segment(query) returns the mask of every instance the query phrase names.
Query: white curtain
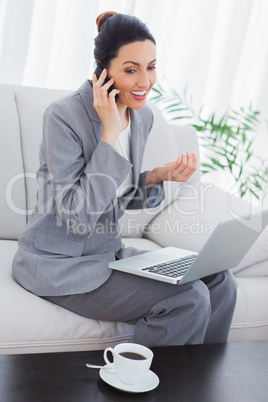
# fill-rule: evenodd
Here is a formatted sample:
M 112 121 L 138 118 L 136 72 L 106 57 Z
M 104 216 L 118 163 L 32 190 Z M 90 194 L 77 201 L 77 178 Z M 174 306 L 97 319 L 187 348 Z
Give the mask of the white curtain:
M 101 12 L 109 10 L 137 15 L 147 24 L 157 40 L 158 62 L 158 79 L 160 83 L 166 82 L 182 94 L 187 87 L 187 93 L 192 96 L 194 105 L 197 110 L 203 103 L 208 111 L 213 110 L 221 114 L 229 107 L 248 106 L 250 102 L 268 120 L 268 0 L 38 0 L 0 0 L 0 82 L 33 86 L 75 89 L 87 78 L 91 76 L 94 66 L 93 49 L 96 32 L 95 18 Z M 267 127 L 263 126 L 256 145 L 261 153 L 268 151 Z

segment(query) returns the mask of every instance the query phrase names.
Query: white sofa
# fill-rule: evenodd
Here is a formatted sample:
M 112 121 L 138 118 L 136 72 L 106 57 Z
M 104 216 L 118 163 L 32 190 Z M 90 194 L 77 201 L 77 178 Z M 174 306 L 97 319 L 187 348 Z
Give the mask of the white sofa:
M 23 289 L 13 280 L 11 269 L 13 257 L 17 247 L 17 239 L 24 228 L 32 208 L 35 204 L 36 183 L 35 176 L 38 166 L 38 157 L 42 128 L 42 116 L 45 109 L 53 100 L 67 94 L 63 91 L 6 85 L 0 85 L 0 133 L 1 137 L 0 158 L 1 169 L 0 182 L 0 251 L 1 255 L 0 280 L 0 353 L 24 353 L 86 350 L 101 349 L 128 339 L 133 331 L 133 326 L 118 322 L 114 323 L 86 319 L 37 297 Z M 129 211 L 120 222 L 125 245 L 130 245 L 149 250 L 169 245 L 195 250 L 199 250 L 219 220 L 225 216 L 250 212 L 251 206 L 237 197 L 232 196 L 209 183 L 201 182 L 199 169 L 187 184 L 166 183 L 166 199 L 157 209 L 142 211 Z M 238 285 L 238 298 L 229 338 L 230 341 L 249 340 L 268 340 L 268 233 L 266 229 L 240 264 L 233 269 Z M 189 150 L 198 154 L 198 147 L 196 134 L 194 128 L 169 125 L 155 105 L 151 105 L 155 115 L 155 121 L 146 150 L 144 158 L 144 170 L 176 159 L 177 154 Z

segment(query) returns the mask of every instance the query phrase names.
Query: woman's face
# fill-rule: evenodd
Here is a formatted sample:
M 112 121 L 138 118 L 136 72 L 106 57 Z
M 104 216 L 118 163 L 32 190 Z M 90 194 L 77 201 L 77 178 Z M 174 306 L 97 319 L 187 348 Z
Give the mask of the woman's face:
M 112 60 L 108 72 L 109 78 L 115 78 L 114 87 L 120 90 L 119 98 L 117 103 L 118 107 L 129 107 L 135 110 L 138 110 L 144 107 L 149 92 L 156 81 L 156 48 L 154 43 L 150 40 L 146 40 L 142 42 L 140 41 L 125 45 L 123 45 L 120 49 L 117 57 Z

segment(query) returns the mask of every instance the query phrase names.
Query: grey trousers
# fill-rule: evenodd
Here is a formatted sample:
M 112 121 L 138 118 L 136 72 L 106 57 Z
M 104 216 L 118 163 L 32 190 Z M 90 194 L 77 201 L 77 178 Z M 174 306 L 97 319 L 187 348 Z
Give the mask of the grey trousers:
M 227 271 L 183 285 L 174 285 L 120 272 L 114 271 L 107 282 L 97 289 L 89 293 L 64 296 L 43 297 L 46 299 L 78 314 L 92 319 L 108 321 L 121 321 L 135 325 L 131 342 L 139 343 L 150 347 L 155 346 L 212 343 L 226 343 L 236 302 L 236 285 L 235 280 L 231 272 Z

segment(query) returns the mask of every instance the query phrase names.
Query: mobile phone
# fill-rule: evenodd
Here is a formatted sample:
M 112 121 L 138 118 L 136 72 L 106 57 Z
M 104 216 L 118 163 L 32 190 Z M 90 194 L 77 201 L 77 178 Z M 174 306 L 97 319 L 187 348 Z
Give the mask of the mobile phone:
M 95 69 L 94 74 L 97 76 L 98 80 L 103 70 L 103 67 L 99 64 L 98 63 Z M 110 79 L 107 75 L 104 81 L 103 85 L 107 83 Z M 113 85 L 111 86 L 110 86 L 108 90 L 108 94 L 114 89 L 115 89 Z M 117 102 L 117 99 L 118 101 L 119 96 L 117 93 L 115 96 L 115 102 Z

